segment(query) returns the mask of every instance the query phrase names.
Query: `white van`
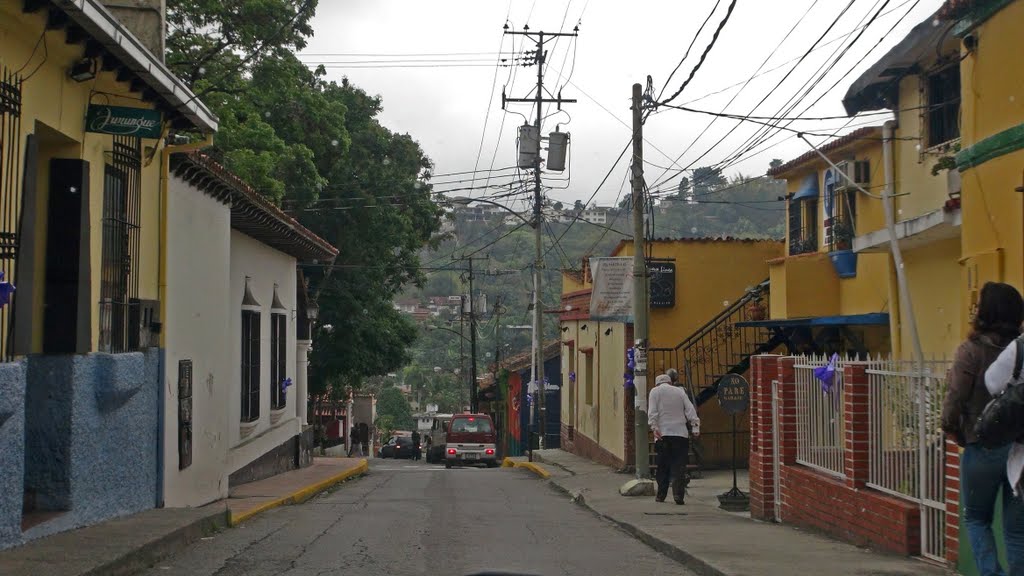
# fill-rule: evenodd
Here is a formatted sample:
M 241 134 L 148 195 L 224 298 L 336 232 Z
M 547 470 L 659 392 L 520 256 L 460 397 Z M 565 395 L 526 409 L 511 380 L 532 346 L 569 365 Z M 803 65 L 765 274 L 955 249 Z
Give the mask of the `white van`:
M 447 428 L 454 414 L 434 414 L 432 421 L 431 426 L 429 431 L 425 432 L 422 441 L 424 448 L 425 457 L 428 463 L 442 463 L 445 458 L 445 449 Z

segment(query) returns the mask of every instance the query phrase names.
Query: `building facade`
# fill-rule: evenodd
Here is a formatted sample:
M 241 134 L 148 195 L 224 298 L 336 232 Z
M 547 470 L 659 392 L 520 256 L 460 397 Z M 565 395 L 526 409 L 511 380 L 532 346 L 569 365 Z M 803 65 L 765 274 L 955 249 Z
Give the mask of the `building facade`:
M 162 231 L 161 157 L 168 131 L 181 129 L 209 134 L 217 129 L 217 118 L 164 65 L 161 58 L 99 2 L 26 2 L 0 1 L 0 109 L 4 155 L 0 163 L 0 204 L 7 215 L 0 231 L 0 270 L 4 275 L 5 302 L 0 312 L 0 548 L 160 505 L 162 459 L 158 453 L 161 409 L 160 332 L 165 319 L 161 298 L 160 238 Z
M 172 155 L 168 202 L 167 271 L 168 275 L 167 312 L 173 319 L 166 328 L 164 427 L 164 502 L 169 506 L 197 506 L 226 496 L 231 487 L 288 470 L 310 460 L 313 430 L 307 428 L 306 356 L 312 345 L 309 306 L 299 262 L 332 262 L 338 251 L 275 207 L 271 203 L 201 153 Z

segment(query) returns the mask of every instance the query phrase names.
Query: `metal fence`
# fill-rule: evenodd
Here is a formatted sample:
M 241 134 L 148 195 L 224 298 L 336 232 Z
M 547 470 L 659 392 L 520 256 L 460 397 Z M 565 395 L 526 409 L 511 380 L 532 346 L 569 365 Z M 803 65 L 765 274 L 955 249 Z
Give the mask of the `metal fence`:
M 922 556 L 940 560 L 944 558 L 945 494 L 945 441 L 941 426 L 941 407 L 946 388 L 946 374 L 949 364 L 944 361 L 926 361 L 918 371 L 910 361 L 876 360 L 868 363 L 869 391 L 869 487 L 921 504 Z
M 797 462 L 834 476 L 845 478 L 844 453 L 845 431 L 843 423 L 843 407 L 842 390 L 843 386 L 842 361 L 836 367 L 833 383 L 828 392 L 823 389 L 822 382 L 813 373 L 814 369 L 828 364 L 829 358 L 812 356 L 800 359 L 794 367 L 796 383 Z

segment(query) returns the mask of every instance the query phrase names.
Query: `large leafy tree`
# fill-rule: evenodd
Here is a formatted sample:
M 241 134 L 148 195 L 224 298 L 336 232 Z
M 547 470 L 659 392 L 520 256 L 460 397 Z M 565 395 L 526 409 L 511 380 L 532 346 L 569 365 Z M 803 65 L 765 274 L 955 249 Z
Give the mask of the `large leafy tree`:
M 408 347 L 416 337 L 416 329 L 390 306 L 392 297 L 404 287 L 424 283 L 417 254 L 432 241 L 440 225 L 441 209 L 433 202 L 429 182 L 431 164 L 413 137 L 394 133 L 380 125 L 381 100 L 346 82 L 327 82 L 322 69 L 311 70 L 295 56 L 313 33 L 311 23 L 317 0 L 167 0 L 169 30 L 167 62 L 222 119 L 212 153 L 241 178 L 297 216 L 302 223 L 342 250 L 337 263 L 313 263 L 305 269 L 321 308 L 319 333 L 311 360 L 311 392 L 316 393 L 332 387 L 358 386 L 365 377 L 394 371 L 406 363 Z

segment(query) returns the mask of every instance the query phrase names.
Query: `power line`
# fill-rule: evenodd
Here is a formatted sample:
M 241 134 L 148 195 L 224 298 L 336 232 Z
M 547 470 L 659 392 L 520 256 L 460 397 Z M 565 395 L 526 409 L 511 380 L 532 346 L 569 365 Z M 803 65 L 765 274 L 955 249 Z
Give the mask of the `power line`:
M 691 71 L 687 79 L 676 92 L 662 103 L 668 103 L 678 97 L 694 77 L 696 73 L 702 66 L 707 56 L 717 41 L 721 32 L 729 20 L 732 14 L 736 4 L 736 0 L 732 0 L 723 19 L 720 23 L 707 47 L 705 49 L 698 62 Z
M 661 91 L 656 100 L 660 100 L 672 78 L 689 56 L 692 49 L 700 35 L 718 8 L 722 0 L 716 0 L 715 4 L 693 37 L 682 58 L 666 79 Z

